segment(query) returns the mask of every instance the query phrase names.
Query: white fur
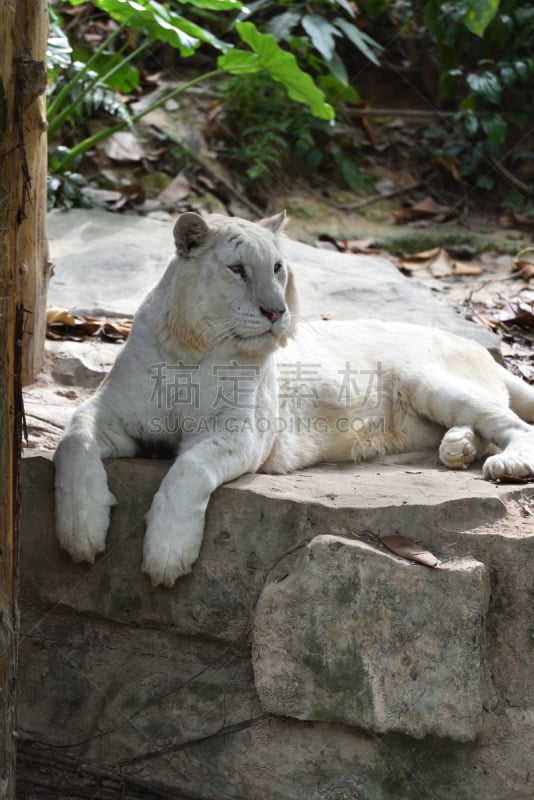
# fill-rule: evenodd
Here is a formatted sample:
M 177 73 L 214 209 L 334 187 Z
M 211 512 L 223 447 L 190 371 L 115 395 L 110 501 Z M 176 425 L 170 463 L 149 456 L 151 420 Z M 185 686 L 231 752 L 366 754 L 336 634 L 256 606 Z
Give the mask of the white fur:
M 211 494 L 220 484 L 255 470 L 284 473 L 322 461 L 363 460 L 389 453 L 440 447 L 440 458 L 447 467 L 465 469 L 490 441 L 504 451 L 485 460 L 484 477 L 497 479 L 534 476 L 534 428 L 523 419 L 534 420 L 534 390 L 507 373 L 479 344 L 435 329 L 371 320 L 296 324 L 296 299 L 292 276 L 283 255 L 283 214 L 258 223 L 212 215 L 205 220 L 194 214 L 184 214 L 175 225 L 176 254 L 158 285 L 140 306 L 130 337 L 107 378 L 94 396 L 77 410 L 55 454 L 57 533 L 61 544 L 75 560 L 92 561 L 104 548 L 111 506 L 116 502 L 108 488 L 102 458 L 135 456 L 144 445 L 167 444 L 176 456 L 147 514 L 143 569 L 155 583 L 171 587 L 177 578 L 190 572 L 201 548 L 205 511 Z M 167 370 L 167 382 L 156 385 L 157 370 Z M 177 375 L 179 380 L 170 397 L 165 393 Z

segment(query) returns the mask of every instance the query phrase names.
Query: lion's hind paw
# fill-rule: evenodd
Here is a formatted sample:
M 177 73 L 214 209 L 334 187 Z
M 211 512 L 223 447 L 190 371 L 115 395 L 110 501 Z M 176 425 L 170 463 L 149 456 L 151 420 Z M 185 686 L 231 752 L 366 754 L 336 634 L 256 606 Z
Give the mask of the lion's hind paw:
M 486 459 L 483 468 L 483 474 L 486 479 L 507 481 L 516 479 L 521 480 L 534 478 L 534 432 L 528 432 L 513 439 L 503 451 Z
M 444 435 L 439 448 L 439 457 L 442 463 L 447 467 L 451 469 L 466 469 L 477 459 L 481 445 L 481 440 L 473 430 L 468 426 L 459 426 L 449 429 Z

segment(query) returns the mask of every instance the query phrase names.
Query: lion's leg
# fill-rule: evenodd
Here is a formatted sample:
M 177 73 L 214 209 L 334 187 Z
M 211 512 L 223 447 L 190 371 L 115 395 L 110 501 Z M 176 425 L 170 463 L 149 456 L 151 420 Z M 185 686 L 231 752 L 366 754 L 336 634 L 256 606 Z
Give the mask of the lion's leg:
M 491 456 L 485 461 L 483 470 L 485 478 L 492 479 L 523 478 L 534 476 L 534 425 L 527 425 L 528 431 L 520 435 L 514 435 L 506 445 L 501 453 Z M 509 396 L 510 407 L 521 419 L 529 423 L 534 423 L 534 388 L 501 367 L 504 379 Z
M 504 368 L 500 367 L 509 396 L 509 403 L 512 410 L 522 419 L 530 423 L 534 423 L 534 386 L 529 385 L 525 381 L 514 375 Z
M 411 393 L 410 403 L 419 414 L 440 424 L 448 429 L 469 428 L 485 440 L 493 443 L 502 449 L 502 453 L 489 457 L 484 464 L 484 477 L 489 479 L 512 478 L 523 478 L 534 474 L 534 427 L 521 419 L 508 405 L 507 392 L 501 391 L 498 395 L 491 393 L 478 385 L 475 381 L 460 380 L 454 376 L 446 376 L 446 382 L 439 375 L 432 375 L 430 380 L 420 380 Z
M 182 450 L 162 481 L 146 517 L 147 523 L 144 545 L 143 571 L 149 575 L 154 585 L 162 584 L 170 588 L 177 578 L 189 573 L 200 552 L 204 530 L 205 512 L 212 492 L 223 483 L 232 480 L 246 472 L 256 470 L 261 460 L 257 442 L 250 436 L 239 433 L 227 434 L 223 432 L 215 436 L 185 443 Z
M 111 419 L 99 422 L 99 415 L 96 404 L 89 402 L 75 413 L 54 455 L 55 471 L 56 531 L 60 544 L 76 562 L 85 561 L 93 563 L 96 555 L 104 550 L 111 508 L 117 502 L 107 486 L 107 476 L 101 459 L 112 456 L 131 456 L 135 454 L 135 444 L 121 429 L 119 424 Z
M 443 437 L 439 450 L 439 456 L 442 463 L 450 469 L 467 469 L 470 464 L 474 462 L 481 453 L 485 447 L 485 443 L 475 432 L 470 426 L 456 426 L 448 430 Z
M 483 474 L 486 479 L 492 479 L 496 480 L 534 477 L 534 426 L 529 431 L 512 439 L 502 452 L 487 458 L 483 467 Z

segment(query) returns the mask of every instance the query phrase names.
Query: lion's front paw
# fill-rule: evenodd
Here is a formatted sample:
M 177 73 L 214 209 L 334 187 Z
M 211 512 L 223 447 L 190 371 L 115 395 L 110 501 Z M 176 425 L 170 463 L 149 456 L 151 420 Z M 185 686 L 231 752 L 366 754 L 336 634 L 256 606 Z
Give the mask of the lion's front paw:
M 466 469 L 477 457 L 481 442 L 479 438 L 471 428 L 467 426 L 460 426 L 449 429 L 444 435 L 439 448 L 439 458 L 444 465 L 451 469 Z
M 96 555 L 105 549 L 106 536 L 110 519 L 110 508 L 118 502 L 108 488 L 106 472 L 101 460 L 85 442 L 74 436 L 66 435 L 58 446 L 54 459 L 56 473 L 55 484 L 56 510 L 56 530 L 60 545 L 67 551 L 75 562 L 85 561 L 93 563 Z
M 102 499 L 101 495 L 93 496 L 76 491 L 70 492 L 58 489 L 56 493 L 56 531 L 61 547 L 66 550 L 75 562 L 86 561 L 93 564 L 96 555 L 105 549 L 106 537 L 110 519 L 110 508 L 116 501 L 106 487 L 106 493 Z
M 169 588 L 173 586 L 177 579 L 191 572 L 193 565 L 198 558 L 202 541 L 204 520 L 202 515 L 198 519 L 188 514 L 187 525 L 183 519 L 179 522 L 170 515 L 163 514 L 161 508 L 157 514 L 152 509 L 147 516 L 147 530 L 145 535 L 143 561 L 142 569 L 150 578 L 154 586 L 161 584 Z

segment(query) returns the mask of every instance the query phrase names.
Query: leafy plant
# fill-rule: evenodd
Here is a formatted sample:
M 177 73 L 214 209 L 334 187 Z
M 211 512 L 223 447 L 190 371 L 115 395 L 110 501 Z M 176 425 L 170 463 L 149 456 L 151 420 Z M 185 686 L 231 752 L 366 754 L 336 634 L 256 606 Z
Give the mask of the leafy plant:
M 347 0 L 317 0 L 312 4 L 304 1 L 289 3 L 284 0 L 256 0 L 246 6 L 247 19 L 255 18 L 259 27 L 274 37 L 276 41 L 285 43 L 309 69 L 318 74 L 324 73 L 324 68 L 334 77 L 341 87 L 349 85 L 349 78 L 346 64 L 339 52 L 340 48 L 347 51 L 354 49 L 367 60 L 379 66 L 378 55 L 381 49 L 381 45 L 355 24 L 356 14 L 354 4 Z
M 372 189 L 372 180 L 359 171 L 352 158 L 347 155 L 340 144 L 340 134 L 336 125 L 316 118 L 303 106 L 291 101 L 284 87 L 274 81 L 268 73 L 264 72 L 253 76 L 237 77 L 229 81 L 225 95 L 224 123 L 221 129 L 226 147 L 224 158 L 230 161 L 236 170 L 246 175 L 250 188 L 257 184 L 258 192 L 274 181 L 283 183 L 290 176 L 300 173 L 312 173 L 321 168 L 333 173 L 338 172 L 342 180 L 353 190 L 360 193 L 366 193 Z
M 531 52 L 534 32 L 534 8 L 530 2 L 523 0 L 429 0 L 424 4 L 415 0 L 365 0 L 364 7 L 369 16 L 386 14 L 398 28 L 401 36 L 418 35 L 419 51 L 433 49 L 438 58 L 440 73 L 439 92 L 442 103 L 459 111 L 443 139 L 443 152 L 459 157 L 462 176 L 474 179 L 481 188 L 492 188 L 495 180 L 488 173 L 487 164 L 503 158 L 502 149 L 513 126 L 520 130 L 526 126 L 534 111 L 534 88 L 531 80 L 534 73 L 534 57 Z
M 59 16 L 50 9 L 51 31 L 48 60 L 50 84 L 49 97 L 49 137 L 51 141 L 66 125 L 74 126 L 78 120 L 99 110 L 118 118 L 118 123 L 81 140 L 55 160 L 58 175 L 70 171 L 82 155 L 104 139 L 126 126 L 132 127 L 143 116 L 198 83 L 230 74 L 252 74 L 264 70 L 286 87 L 291 98 L 310 107 L 313 115 L 329 120 L 333 118 L 334 111 L 310 76 L 299 67 L 293 54 L 282 50 L 271 35 L 260 34 L 251 22 L 238 23 L 234 28 L 247 50 L 233 47 L 199 25 L 174 12 L 168 5 L 151 0 L 94 0 L 94 5 L 120 23 L 97 50 L 88 54 L 85 62 L 72 62 L 72 49 L 62 29 Z M 210 45 L 220 53 L 216 68 L 172 91 L 133 117 L 115 92 L 116 88 L 131 90 L 139 82 L 139 72 L 130 64 L 140 57 L 145 49 L 155 41 L 162 41 L 176 48 L 182 57 L 188 57 L 202 44 Z M 127 55 L 110 49 L 126 29 L 135 31 L 142 36 L 141 44 Z M 191 0 L 189 6 L 219 12 L 242 8 L 240 0 Z M 69 0 L 72 5 L 78 5 L 83 0 Z

